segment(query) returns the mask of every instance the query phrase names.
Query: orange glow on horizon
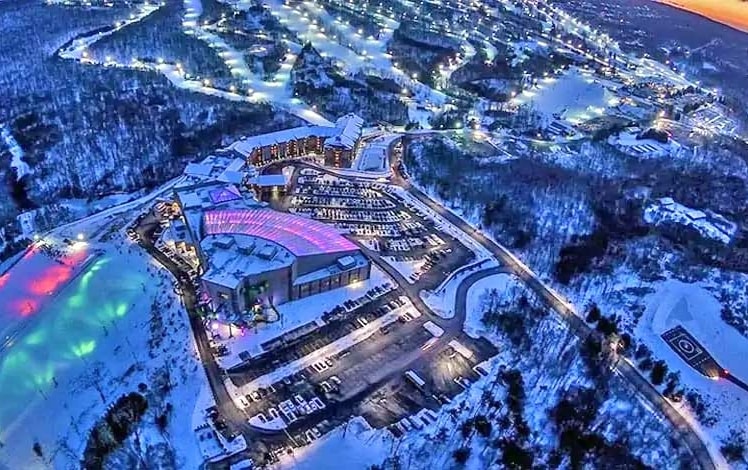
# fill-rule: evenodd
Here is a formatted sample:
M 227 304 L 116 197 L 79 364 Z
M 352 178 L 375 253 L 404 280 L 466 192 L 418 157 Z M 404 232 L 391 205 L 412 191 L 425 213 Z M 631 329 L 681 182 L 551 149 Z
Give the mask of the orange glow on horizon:
M 740 0 L 722 0 L 718 1 L 712 0 L 655 0 L 660 3 L 664 4 L 700 15 L 748 33 L 748 3 Z

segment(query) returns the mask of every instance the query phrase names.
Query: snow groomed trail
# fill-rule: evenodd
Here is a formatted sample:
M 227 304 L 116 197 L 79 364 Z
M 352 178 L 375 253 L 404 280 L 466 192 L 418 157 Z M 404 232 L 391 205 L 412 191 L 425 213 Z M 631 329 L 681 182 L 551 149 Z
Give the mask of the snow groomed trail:
M 210 81 L 187 79 L 185 72 L 177 63 L 169 63 L 164 61 L 150 62 L 134 59 L 129 63 L 122 63 L 110 58 L 101 63 L 88 55 L 87 49 L 101 39 L 131 25 L 143 20 L 162 6 L 145 5 L 127 19 L 118 22 L 110 28 L 101 30 L 75 39 L 57 51 L 57 55 L 63 59 L 74 60 L 81 64 L 155 71 L 161 73 L 176 87 L 198 93 L 238 102 L 265 103 L 293 114 L 310 124 L 319 125 L 333 125 L 330 121 L 318 114 L 300 100 L 292 97 L 283 77 L 278 77 L 270 82 L 259 79 L 249 68 L 239 52 L 233 49 L 217 36 L 198 26 L 198 20 L 203 10 L 201 0 L 185 0 L 185 14 L 182 24 L 185 34 L 195 35 L 199 39 L 204 41 L 211 47 L 218 50 L 218 54 L 237 78 L 243 83 L 251 87 L 252 93 L 244 94 L 235 91 L 216 88 Z M 291 65 L 285 63 L 281 71 L 290 72 Z
M 0 293 L 3 309 L 1 317 L 4 338 L 9 337 L 0 353 L 0 387 L 4 397 L 0 404 L 0 441 L 9 442 L 18 420 L 22 420 L 31 407 L 40 404 L 67 377 L 75 376 L 91 365 L 85 360 L 107 336 L 109 330 L 117 328 L 117 322 L 131 310 L 142 293 L 147 278 L 142 271 L 131 269 L 107 255 L 97 255 L 83 242 L 79 242 L 75 251 L 63 261 L 58 261 L 37 249 L 30 249 L 24 259 L 3 275 L 7 282 Z M 116 277 L 117 283 L 110 282 Z

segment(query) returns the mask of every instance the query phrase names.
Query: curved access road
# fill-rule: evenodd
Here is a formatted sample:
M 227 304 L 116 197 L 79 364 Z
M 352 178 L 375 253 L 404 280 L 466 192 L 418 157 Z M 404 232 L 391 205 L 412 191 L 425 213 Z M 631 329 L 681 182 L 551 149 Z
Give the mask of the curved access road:
M 572 305 L 539 279 L 539 277 L 506 248 L 487 237 L 463 219 L 447 209 L 413 185 L 398 172 L 396 164 L 394 167 L 392 182 L 402 187 L 422 203 L 467 234 L 486 249 L 501 262 L 506 269 L 519 278 L 541 299 L 564 319 L 572 332 L 581 340 L 596 332 L 577 315 Z M 686 444 L 701 469 L 706 470 L 717 469 L 704 442 L 684 417 L 626 360 L 615 361 L 614 371 L 622 377 L 638 392 L 639 396 L 660 412 L 670 423 L 680 439 Z M 607 344 L 603 341 L 604 347 L 609 349 Z M 465 319 L 463 310 L 461 319 Z

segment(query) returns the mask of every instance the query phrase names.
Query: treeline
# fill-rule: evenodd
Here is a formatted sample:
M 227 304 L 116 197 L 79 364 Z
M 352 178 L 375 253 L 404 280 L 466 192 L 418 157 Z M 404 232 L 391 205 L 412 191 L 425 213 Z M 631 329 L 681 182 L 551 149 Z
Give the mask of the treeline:
M 316 107 L 318 112 L 332 119 L 347 113 L 355 112 L 369 122 L 385 121 L 397 125 L 405 125 L 408 121 L 407 107 L 401 102 L 399 92 L 400 88 L 394 81 L 377 77 L 371 77 L 362 73 L 349 77 L 345 77 L 338 73 L 329 61 L 322 57 L 308 42 L 300 53 L 291 72 L 291 78 L 294 94 L 308 104 Z

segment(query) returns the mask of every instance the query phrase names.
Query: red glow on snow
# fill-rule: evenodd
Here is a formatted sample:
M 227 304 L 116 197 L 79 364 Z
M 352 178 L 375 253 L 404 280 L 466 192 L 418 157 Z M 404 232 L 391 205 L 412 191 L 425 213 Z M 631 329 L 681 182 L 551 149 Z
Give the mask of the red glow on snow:
M 38 309 L 39 305 L 37 301 L 32 299 L 23 299 L 16 302 L 16 310 L 20 313 L 22 317 L 27 317 L 33 315 Z
M 85 251 L 81 250 L 71 254 L 62 259 L 60 264 L 54 265 L 47 268 L 40 273 L 38 278 L 31 280 L 28 290 L 31 293 L 38 296 L 45 295 L 52 295 L 70 280 L 76 267 L 85 259 Z
M 60 291 L 72 278 L 76 269 L 88 258 L 88 253 L 85 247 L 75 247 L 69 252 L 56 259 L 52 259 L 35 245 L 29 248 L 17 265 L 12 268 L 0 277 L 0 287 L 4 288 L 11 298 L 4 299 L 11 308 L 10 312 L 25 318 L 33 315 L 39 311 L 44 297 L 53 295 Z
M 27 260 L 37 253 L 39 247 L 35 244 L 29 247 L 24 254 L 22 258 L 22 259 Z

